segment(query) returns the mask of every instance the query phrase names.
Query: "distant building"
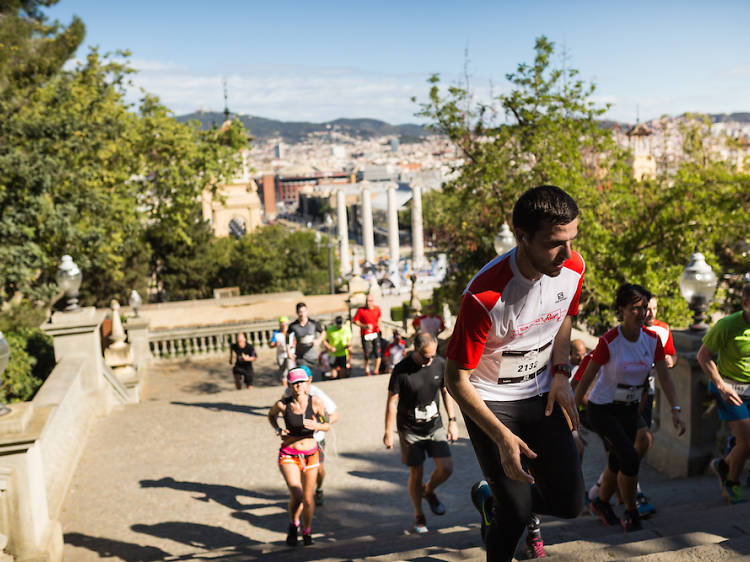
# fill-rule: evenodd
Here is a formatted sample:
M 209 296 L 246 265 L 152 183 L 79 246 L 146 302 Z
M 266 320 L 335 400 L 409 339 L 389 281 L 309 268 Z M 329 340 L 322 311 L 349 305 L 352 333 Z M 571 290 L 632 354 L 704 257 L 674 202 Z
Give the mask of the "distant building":
M 636 180 L 640 181 L 646 178 L 655 178 L 656 174 L 656 162 L 651 150 L 651 143 L 649 138 L 653 132 L 645 125 L 638 123 L 626 133 L 633 155 L 632 168 L 633 166 L 633 174 Z
M 224 237 L 231 234 L 239 237 L 253 231 L 261 225 L 261 203 L 258 193 L 258 187 L 250 175 L 245 161 L 240 175 L 228 182 L 219 186 L 215 198 L 209 189 L 205 190 L 202 195 L 202 210 L 203 216 L 212 226 L 214 235 L 218 237 Z

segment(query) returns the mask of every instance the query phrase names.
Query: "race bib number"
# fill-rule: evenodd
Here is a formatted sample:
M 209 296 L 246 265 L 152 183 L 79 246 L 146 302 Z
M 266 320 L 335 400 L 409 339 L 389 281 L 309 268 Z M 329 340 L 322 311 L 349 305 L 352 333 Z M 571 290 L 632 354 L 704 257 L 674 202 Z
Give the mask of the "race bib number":
M 551 356 L 552 346 L 548 346 L 540 351 L 534 350 L 518 356 L 512 355 L 503 355 L 501 363 L 498 384 L 505 384 L 515 382 L 522 382 L 532 379 L 544 370 Z
M 614 397 L 614 401 L 619 402 L 626 402 L 630 403 L 640 401 L 642 387 L 638 386 L 626 387 L 628 388 L 618 387 L 616 388 Z
M 743 397 L 750 397 L 750 384 L 740 383 L 736 381 L 722 377 L 722 380 L 740 396 Z
M 363 336 L 365 341 L 372 341 L 378 338 L 378 333 L 376 332 L 372 332 L 367 334 L 366 334 Z
M 429 404 L 423 408 L 418 407 L 414 409 L 415 421 L 423 423 L 430 421 L 438 415 L 438 409 L 437 405 L 434 401 Z

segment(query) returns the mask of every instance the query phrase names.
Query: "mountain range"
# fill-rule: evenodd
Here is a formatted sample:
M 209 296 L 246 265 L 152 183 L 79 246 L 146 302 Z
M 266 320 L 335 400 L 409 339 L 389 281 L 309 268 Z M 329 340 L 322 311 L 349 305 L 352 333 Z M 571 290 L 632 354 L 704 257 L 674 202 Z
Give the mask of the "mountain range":
M 291 122 L 281 121 L 248 115 L 236 115 L 255 139 L 261 140 L 278 137 L 289 143 L 299 142 L 311 134 L 333 132 L 339 132 L 355 138 L 369 138 L 390 135 L 395 135 L 407 140 L 417 140 L 433 134 L 422 126 L 414 124 L 392 125 L 380 120 L 366 118 L 354 119 L 347 119 L 343 118 L 321 123 L 305 122 Z M 203 111 L 199 111 L 188 114 L 175 117 L 180 122 L 196 120 L 201 123 L 202 128 L 209 128 L 213 126 L 220 126 L 225 120 L 224 114 L 219 112 Z
M 434 134 L 423 126 L 415 124 L 406 124 L 392 125 L 383 121 L 368 118 L 350 119 L 343 118 L 320 123 L 287 121 L 282 121 L 247 115 L 236 115 L 255 139 L 262 140 L 279 137 L 289 144 L 303 141 L 308 135 L 332 132 L 339 132 L 355 138 L 365 139 L 380 136 L 395 135 L 401 138 L 402 142 L 414 142 Z M 197 120 L 203 129 L 221 125 L 226 119 L 223 113 L 211 111 L 197 111 L 189 114 L 177 116 L 176 119 L 181 122 Z M 710 122 L 750 122 L 750 112 L 738 112 L 737 113 L 709 114 Z M 602 126 L 609 128 L 614 126 L 629 127 L 631 124 L 609 121 L 602 121 Z

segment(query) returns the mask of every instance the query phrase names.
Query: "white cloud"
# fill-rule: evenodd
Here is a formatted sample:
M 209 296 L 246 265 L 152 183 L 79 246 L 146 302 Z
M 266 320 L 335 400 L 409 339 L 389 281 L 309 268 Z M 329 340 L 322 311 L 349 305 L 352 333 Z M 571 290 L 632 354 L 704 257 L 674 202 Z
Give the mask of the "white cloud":
M 290 65 L 280 66 L 263 65 L 250 67 L 226 75 L 230 109 L 234 112 L 286 120 L 306 120 L 319 122 L 344 117 L 371 117 L 395 123 L 418 121 L 413 115 L 419 107 L 410 98 L 426 99 L 428 90 L 427 75 L 405 74 L 378 74 L 354 68 L 326 67 L 316 68 Z M 194 72 L 169 63 L 153 61 L 131 61 L 132 66 L 140 71 L 132 79 L 136 87 L 159 96 L 163 103 L 177 114 L 189 113 L 200 108 L 223 109 L 223 75 L 217 72 Z M 128 97 L 134 101 L 138 96 L 137 92 L 131 92 Z

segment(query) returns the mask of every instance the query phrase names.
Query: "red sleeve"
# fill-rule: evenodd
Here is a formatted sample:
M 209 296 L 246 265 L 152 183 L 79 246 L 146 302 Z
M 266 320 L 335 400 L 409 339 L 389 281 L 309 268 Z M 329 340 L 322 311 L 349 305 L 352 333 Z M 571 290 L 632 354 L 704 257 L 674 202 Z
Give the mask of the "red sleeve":
M 580 277 L 576 291 L 572 299 L 568 310 L 567 315 L 572 316 L 577 316 L 585 269 L 585 263 L 582 257 L 577 252 L 573 252 L 570 259 L 566 261 L 565 266 L 579 273 Z
M 665 359 L 665 351 L 662 345 L 661 340 L 657 335 L 656 338 L 656 346 L 654 354 L 654 362 Z
M 592 353 L 590 352 L 585 355 L 583 359 L 582 359 L 574 376 L 574 380 L 580 382 L 587 366 L 591 359 Z
M 381 317 L 382 319 L 382 312 L 380 308 L 381 307 L 376 307 L 376 313 L 377 311 L 376 318 L 376 322 L 373 324 L 378 328 L 379 328 Z
M 607 340 L 601 336 L 596 347 L 591 354 L 593 360 L 601 366 L 605 364 L 609 361 L 610 355 Z
M 416 329 L 419 327 L 421 320 L 422 316 L 415 318 L 412 323 L 413 327 Z
M 668 336 L 666 342 L 664 346 L 664 353 L 667 355 L 675 355 L 677 354 L 673 343 L 673 339 L 671 329 L 668 328 Z
M 488 332 L 491 326 L 491 320 L 487 311 L 473 295 L 467 291 L 463 296 L 456 322 L 447 350 L 447 357 L 457 362 L 461 369 L 472 369 L 476 368 L 485 347 Z

